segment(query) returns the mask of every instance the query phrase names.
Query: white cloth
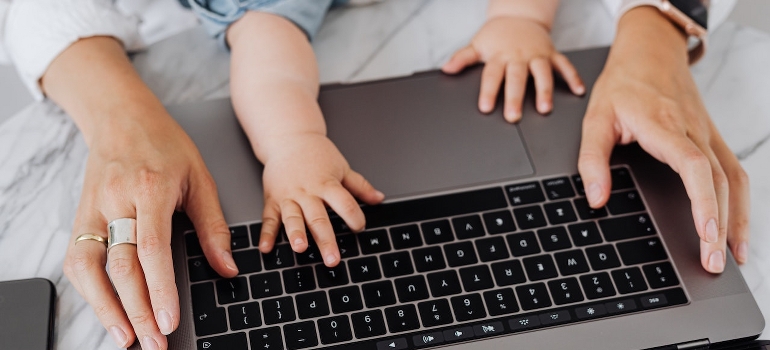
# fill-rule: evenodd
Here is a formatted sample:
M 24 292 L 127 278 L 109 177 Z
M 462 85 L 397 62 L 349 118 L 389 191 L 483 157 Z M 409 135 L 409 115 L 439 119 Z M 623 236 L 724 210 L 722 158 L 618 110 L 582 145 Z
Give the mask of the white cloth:
M 14 63 L 22 80 L 37 100 L 44 98 L 38 82 L 52 61 L 71 44 L 82 38 L 96 36 L 111 36 L 119 39 L 128 51 L 139 50 L 146 46 L 189 28 L 197 23 L 191 11 L 184 10 L 176 0 L 0 0 L 0 64 Z M 736 0 L 712 0 L 709 16 L 709 28 L 715 28 L 726 19 Z M 616 16 L 623 0 L 603 0 L 609 12 Z

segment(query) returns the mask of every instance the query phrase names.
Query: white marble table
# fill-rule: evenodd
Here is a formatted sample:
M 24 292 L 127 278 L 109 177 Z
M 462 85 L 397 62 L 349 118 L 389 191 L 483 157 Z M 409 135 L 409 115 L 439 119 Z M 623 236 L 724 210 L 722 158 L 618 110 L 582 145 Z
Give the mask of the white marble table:
M 77 129 L 67 116 L 50 102 L 32 104 L 0 125 L 0 280 L 43 277 L 53 280 L 58 291 L 57 329 L 56 334 L 57 349 L 110 349 L 115 347 L 89 307 L 62 274 L 61 266 L 81 188 L 87 149 Z M 770 317 L 770 158 L 770 68 L 767 64 L 770 53 L 770 35 L 727 22 L 713 32 L 710 52 L 693 70 L 709 110 L 729 145 L 738 155 L 751 178 L 752 210 L 750 259 L 741 269 L 766 318 Z M 365 80 L 398 75 L 438 67 L 458 48 L 465 44 L 483 22 L 485 9 L 475 0 L 391 1 L 372 6 L 332 11 L 316 39 L 315 46 L 324 82 Z M 200 28 L 194 28 L 152 46 L 148 51 L 133 57 L 137 69 L 165 104 L 228 96 L 228 58 Z M 556 46 L 561 49 L 575 49 L 609 44 L 613 34 L 613 23 L 598 0 L 570 0 L 560 9 L 554 34 Z M 762 336 L 770 338 L 767 329 Z

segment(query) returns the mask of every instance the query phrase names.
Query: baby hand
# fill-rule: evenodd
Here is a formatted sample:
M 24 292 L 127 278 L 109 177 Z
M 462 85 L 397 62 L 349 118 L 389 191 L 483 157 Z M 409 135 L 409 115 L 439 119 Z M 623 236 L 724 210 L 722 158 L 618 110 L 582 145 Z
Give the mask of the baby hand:
M 542 114 L 550 113 L 552 106 L 553 79 L 552 68 L 556 69 L 565 80 L 574 94 L 581 95 L 585 93 L 585 87 L 576 70 L 566 57 L 555 50 L 549 36 L 549 27 L 532 19 L 505 16 L 490 18 L 474 37 L 469 45 L 457 51 L 449 61 L 441 68 L 445 73 L 456 74 L 466 67 L 479 62 L 484 62 L 479 100 L 479 111 L 490 114 L 494 109 L 495 101 L 503 79 L 505 79 L 504 116 L 508 122 L 520 121 L 522 105 L 529 73 L 533 75 L 536 91 L 536 109 Z
M 305 227 L 309 228 L 326 266 L 333 267 L 339 263 L 340 257 L 335 236 L 325 205 L 331 207 L 346 223 L 355 232 L 363 230 L 365 226 L 365 216 L 353 196 L 357 197 L 368 204 L 376 204 L 384 200 L 384 194 L 378 191 L 360 174 L 352 170 L 335 145 L 324 134 L 306 133 L 285 138 L 282 147 L 269 154 L 266 160 L 263 174 L 265 203 L 259 249 L 264 253 L 271 251 L 282 222 L 293 251 L 302 252 L 307 249 L 308 243 Z

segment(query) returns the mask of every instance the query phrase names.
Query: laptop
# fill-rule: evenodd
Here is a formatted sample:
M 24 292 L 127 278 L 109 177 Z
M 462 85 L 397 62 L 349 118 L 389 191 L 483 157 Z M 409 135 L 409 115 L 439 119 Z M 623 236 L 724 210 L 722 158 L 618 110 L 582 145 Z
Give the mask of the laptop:
M 257 249 L 263 200 L 261 168 L 239 126 L 229 100 L 215 100 L 170 107 L 169 111 L 194 140 L 217 184 L 224 214 L 231 227 L 233 253 L 241 275 L 231 280 L 221 279 L 207 264 L 190 221 L 182 213 L 174 216 L 172 248 L 182 313 L 179 329 L 169 336 L 170 349 L 289 349 L 392 350 L 429 348 L 458 350 L 477 349 L 769 349 L 766 343 L 754 342 L 765 326 L 763 316 L 729 252 L 724 274 L 711 276 L 699 263 L 699 246 L 687 197 L 678 175 L 634 145 L 617 147 L 612 155 L 612 193 L 606 208 L 595 210 L 588 207 L 577 165 L 581 123 L 589 97 L 572 96 L 564 84 L 557 81 L 553 113 L 545 118 L 535 112 L 531 96 L 525 101 L 523 121 L 514 125 L 504 122 L 499 108 L 489 117 L 476 109 L 481 67 L 474 67 L 455 77 L 432 71 L 381 81 L 323 86 L 318 99 L 328 124 L 328 133 L 352 166 L 386 194 L 385 204 L 362 207 L 367 219 L 367 230 L 353 235 L 335 213 L 331 215 L 343 261 L 335 268 L 326 268 L 313 244 L 304 254 L 294 254 L 283 236 L 270 254 L 262 255 Z M 603 67 L 608 50 L 603 48 L 567 53 L 590 89 Z

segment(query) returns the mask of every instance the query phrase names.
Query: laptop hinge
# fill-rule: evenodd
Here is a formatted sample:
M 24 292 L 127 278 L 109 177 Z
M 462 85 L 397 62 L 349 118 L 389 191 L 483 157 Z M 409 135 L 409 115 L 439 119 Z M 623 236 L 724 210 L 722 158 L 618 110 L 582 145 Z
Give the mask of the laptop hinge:
M 710 342 L 708 338 L 688 342 L 684 343 L 680 343 L 676 345 L 676 350 L 708 350 L 710 347 Z

